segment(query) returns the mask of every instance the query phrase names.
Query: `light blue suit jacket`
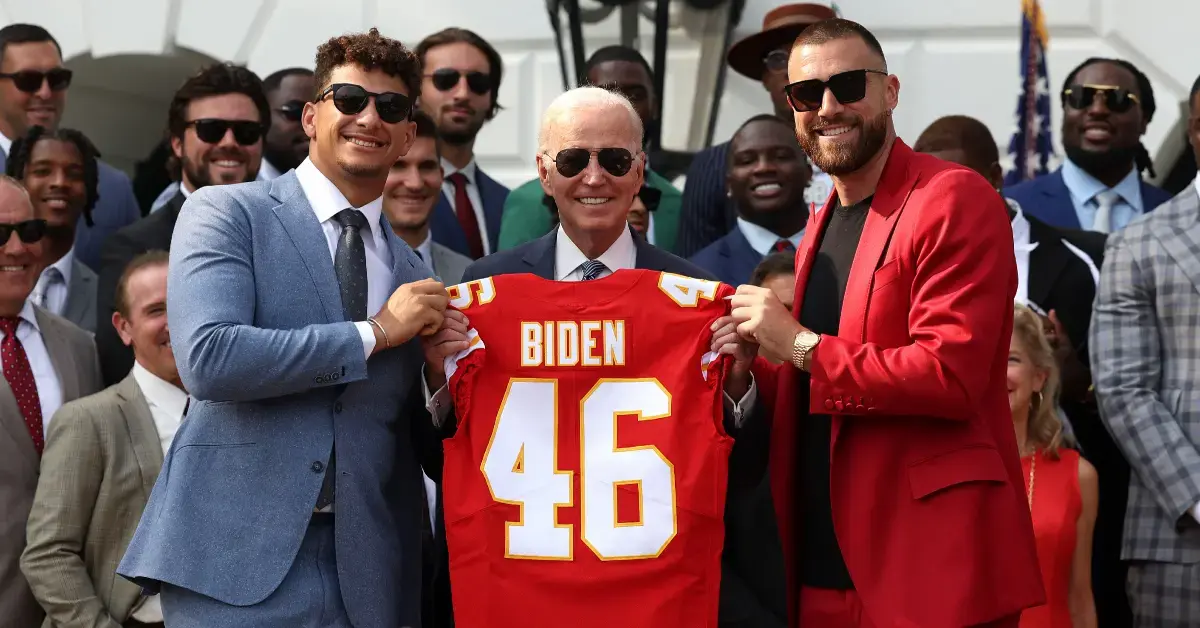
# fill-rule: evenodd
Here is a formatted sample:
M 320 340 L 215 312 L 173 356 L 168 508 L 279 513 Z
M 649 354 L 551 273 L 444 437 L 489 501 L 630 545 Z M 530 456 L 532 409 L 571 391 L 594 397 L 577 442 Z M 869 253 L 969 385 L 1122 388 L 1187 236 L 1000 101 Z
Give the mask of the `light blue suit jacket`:
M 440 446 L 418 389 L 422 356 L 416 340 L 365 359 L 360 332 L 345 318 L 327 241 L 293 171 L 273 181 L 206 187 L 191 195 L 180 212 L 170 253 L 168 308 L 172 344 L 183 383 L 193 397 L 188 414 L 174 440 L 136 532 L 117 572 L 154 591 L 161 581 L 237 606 L 256 605 L 275 591 L 291 567 L 308 526 L 333 443 L 337 443 L 336 553 L 342 593 L 349 617 L 358 628 L 391 628 L 420 625 L 421 544 L 423 485 L 417 456 L 425 456 L 431 478 L 440 477 Z M 393 288 L 430 276 L 429 270 L 384 222 L 383 230 L 393 256 Z

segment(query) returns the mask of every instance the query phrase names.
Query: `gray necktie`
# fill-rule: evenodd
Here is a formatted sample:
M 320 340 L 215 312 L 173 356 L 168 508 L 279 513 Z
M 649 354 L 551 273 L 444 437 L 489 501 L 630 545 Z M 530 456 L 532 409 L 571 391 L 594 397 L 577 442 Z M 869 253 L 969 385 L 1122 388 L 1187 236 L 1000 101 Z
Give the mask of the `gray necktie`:
M 50 266 L 45 269 L 42 276 L 36 285 L 32 295 L 32 299 L 36 305 L 45 309 L 50 309 L 48 298 L 51 287 L 63 281 L 61 273 L 56 267 Z M 56 314 L 62 314 L 58 312 L 53 312 Z
M 335 273 L 338 280 L 343 307 L 347 320 L 355 322 L 367 319 L 367 280 L 365 250 L 361 229 L 367 225 L 367 220 L 358 210 L 346 209 L 335 215 L 334 219 L 341 227 L 334 258 Z M 325 509 L 335 501 L 336 455 L 336 446 L 331 451 L 320 492 L 316 504 L 318 510 Z
M 1097 209 L 1091 230 L 1104 233 L 1109 233 L 1112 229 L 1112 212 L 1116 203 L 1123 199 L 1116 191 L 1109 189 L 1095 195 L 1093 199 L 1096 204 Z
M 580 266 L 582 272 L 582 281 L 588 281 L 597 279 L 603 271 L 608 269 L 605 264 L 597 260 L 589 260 Z

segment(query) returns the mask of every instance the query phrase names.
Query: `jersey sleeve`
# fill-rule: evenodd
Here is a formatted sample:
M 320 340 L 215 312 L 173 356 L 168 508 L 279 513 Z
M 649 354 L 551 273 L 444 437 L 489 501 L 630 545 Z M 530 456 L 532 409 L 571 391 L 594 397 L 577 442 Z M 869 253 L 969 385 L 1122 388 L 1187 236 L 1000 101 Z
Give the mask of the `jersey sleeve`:
M 717 385 L 723 383 L 723 375 L 732 363 L 727 357 L 709 350 L 702 355 L 700 365 L 702 374 L 706 382 L 715 377 Z M 730 313 L 731 308 L 729 299 L 734 295 L 735 289 L 727 284 L 719 283 L 716 290 L 716 295 L 711 306 L 712 317 L 713 321 Z M 709 340 L 711 345 L 711 331 L 709 331 Z

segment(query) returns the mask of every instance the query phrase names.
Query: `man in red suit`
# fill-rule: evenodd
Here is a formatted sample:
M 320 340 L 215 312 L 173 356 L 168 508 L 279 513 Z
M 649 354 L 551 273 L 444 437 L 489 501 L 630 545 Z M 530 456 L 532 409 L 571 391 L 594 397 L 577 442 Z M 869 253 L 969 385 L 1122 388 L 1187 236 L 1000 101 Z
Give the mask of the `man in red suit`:
M 714 345 L 738 356 L 734 370 L 752 369 L 771 421 L 769 468 L 789 578 L 791 625 L 806 628 L 961 628 L 971 626 L 1016 627 L 1021 610 L 1044 602 L 1023 476 L 1006 396 L 1006 368 L 1017 278 L 1010 231 L 1002 201 L 979 174 L 913 151 L 896 137 L 891 114 L 898 102 L 899 80 L 889 73 L 877 38 L 857 23 L 833 18 L 809 27 L 797 40 L 790 56 L 787 95 L 795 111 L 797 137 L 814 163 L 832 176 L 836 191 L 811 221 L 797 252 L 796 299 L 790 314 L 769 289 L 741 285 L 732 301 L 732 316 L 716 322 Z M 749 361 L 758 346 L 784 364 Z

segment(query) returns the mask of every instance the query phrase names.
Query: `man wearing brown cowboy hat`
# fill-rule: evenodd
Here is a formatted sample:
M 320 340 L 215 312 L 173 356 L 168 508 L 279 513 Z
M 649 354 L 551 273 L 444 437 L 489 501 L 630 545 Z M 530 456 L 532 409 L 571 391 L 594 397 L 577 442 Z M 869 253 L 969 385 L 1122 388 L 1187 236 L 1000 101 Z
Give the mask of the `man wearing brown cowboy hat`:
M 819 21 L 837 16 L 832 7 L 822 4 L 798 3 L 782 5 L 768 12 L 764 18 L 762 30 L 739 41 L 730 48 L 726 57 L 729 67 L 743 76 L 761 82 L 771 98 L 775 115 L 791 123 L 794 115 L 781 90 L 787 83 L 787 59 L 792 42 L 806 27 Z M 736 209 L 726 195 L 725 176 L 729 143 L 725 142 L 702 150 L 696 154 L 689 169 L 683 194 L 679 233 L 676 248 L 679 255 L 689 257 L 729 232 L 736 223 Z

